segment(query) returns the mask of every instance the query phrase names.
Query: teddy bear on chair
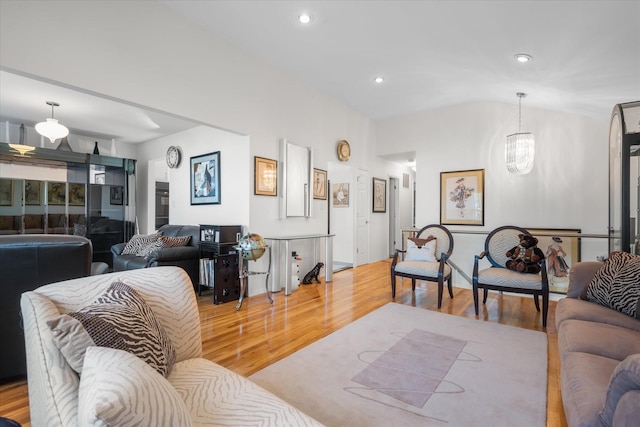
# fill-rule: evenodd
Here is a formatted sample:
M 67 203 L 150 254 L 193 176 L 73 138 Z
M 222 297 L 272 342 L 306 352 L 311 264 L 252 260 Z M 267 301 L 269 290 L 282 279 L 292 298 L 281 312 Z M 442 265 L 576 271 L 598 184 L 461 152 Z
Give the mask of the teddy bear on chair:
M 545 258 L 544 253 L 537 247 L 538 239 L 531 235 L 519 234 L 520 244 L 514 247 L 507 252 L 506 251 L 506 256 L 512 258 L 506 262 L 506 268 L 515 271 L 523 273 L 538 274 L 541 270 L 539 262 Z

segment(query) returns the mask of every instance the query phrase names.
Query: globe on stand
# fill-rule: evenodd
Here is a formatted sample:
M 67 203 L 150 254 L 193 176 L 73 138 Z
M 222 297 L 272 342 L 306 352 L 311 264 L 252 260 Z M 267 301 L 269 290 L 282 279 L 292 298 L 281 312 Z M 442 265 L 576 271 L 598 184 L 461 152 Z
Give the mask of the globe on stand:
M 264 255 L 267 245 L 263 238 L 258 234 L 253 233 L 249 233 L 240 239 L 238 245 L 242 251 L 242 255 L 245 260 L 251 260 L 255 261 Z

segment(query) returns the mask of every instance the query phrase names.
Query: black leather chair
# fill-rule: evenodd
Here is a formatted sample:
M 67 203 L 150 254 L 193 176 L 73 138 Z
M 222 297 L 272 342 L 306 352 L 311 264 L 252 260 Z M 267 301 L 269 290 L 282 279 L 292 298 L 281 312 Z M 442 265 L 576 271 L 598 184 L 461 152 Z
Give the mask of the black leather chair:
M 20 311 L 20 297 L 23 292 L 32 290 L 46 284 L 90 275 L 92 266 L 92 245 L 90 240 L 79 236 L 33 234 L 29 235 L 18 235 L 0 236 L 0 320 L 0 341 L 2 345 L 0 352 L 0 381 L 26 376 L 26 365 L 25 346 Z
M 113 258 L 113 265 L 114 271 L 123 271 L 135 269 L 162 266 L 177 266 L 183 268 L 190 277 L 194 284 L 199 283 L 199 242 L 200 230 L 199 226 L 187 225 L 173 225 L 169 224 L 162 226 L 159 230 L 164 236 L 177 237 L 191 235 L 189 246 L 179 247 L 164 248 L 152 254 L 148 259 L 144 257 L 131 254 L 121 254 L 127 243 L 120 243 L 112 246 L 111 250 Z

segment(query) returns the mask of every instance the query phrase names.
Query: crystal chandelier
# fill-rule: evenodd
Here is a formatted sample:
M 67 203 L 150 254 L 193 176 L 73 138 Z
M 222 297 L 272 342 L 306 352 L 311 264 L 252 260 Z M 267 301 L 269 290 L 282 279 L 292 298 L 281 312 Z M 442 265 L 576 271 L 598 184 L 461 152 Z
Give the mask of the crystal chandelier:
M 508 135 L 505 147 L 505 160 L 507 168 L 511 173 L 518 174 L 527 174 L 532 170 L 533 166 L 535 151 L 535 139 L 532 133 L 525 133 L 521 132 L 521 103 L 522 99 L 527 94 L 518 92 L 517 95 L 519 98 L 519 120 L 518 133 Z
M 60 106 L 55 102 L 47 101 L 46 104 L 51 106 L 52 110 L 52 117 L 46 119 L 46 122 L 40 122 L 35 125 L 35 130 L 41 135 L 48 138 L 52 144 L 59 138 L 63 138 L 69 134 L 68 128 L 58 123 L 58 120 L 53 118 L 54 114 L 53 113 L 54 107 Z

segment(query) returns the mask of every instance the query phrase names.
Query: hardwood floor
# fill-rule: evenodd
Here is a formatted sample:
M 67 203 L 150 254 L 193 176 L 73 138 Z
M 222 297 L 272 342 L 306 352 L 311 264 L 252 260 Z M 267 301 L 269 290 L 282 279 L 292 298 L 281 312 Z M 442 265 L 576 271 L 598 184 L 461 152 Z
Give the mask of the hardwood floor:
M 274 304 L 270 306 L 264 294 L 245 299 L 242 309 L 236 313 L 234 302 L 213 306 L 210 292 L 199 297 L 204 356 L 246 377 L 283 358 L 391 301 L 389 272 L 390 260 L 375 263 L 335 273 L 333 283 L 316 285 L 304 285 L 287 297 L 283 292 L 274 294 Z M 437 290 L 434 284 L 423 282 L 418 284 L 416 291 L 412 294 L 410 280 L 398 281 L 396 302 L 468 318 L 475 318 L 472 294 L 469 289 L 454 288 L 454 300 L 450 299 L 445 291 L 441 310 L 437 309 Z M 499 323 L 533 330 L 544 331 L 541 325 L 541 315 L 535 309 L 532 298 L 506 295 L 490 292 L 486 307 L 481 308 L 480 320 Z M 555 326 L 555 314 L 556 302 L 550 302 L 547 332 L 548 340 L 548 386 L 547 427 L 567 427 L 560 391 L 559 359 Z M 29 426 L 28 400 L 26 381 L 17 381 L 0 386 L 0 415 L 14 419 L 24 426 Z M 264 286 L 260 277 L 251 280 L 250 286 Z

